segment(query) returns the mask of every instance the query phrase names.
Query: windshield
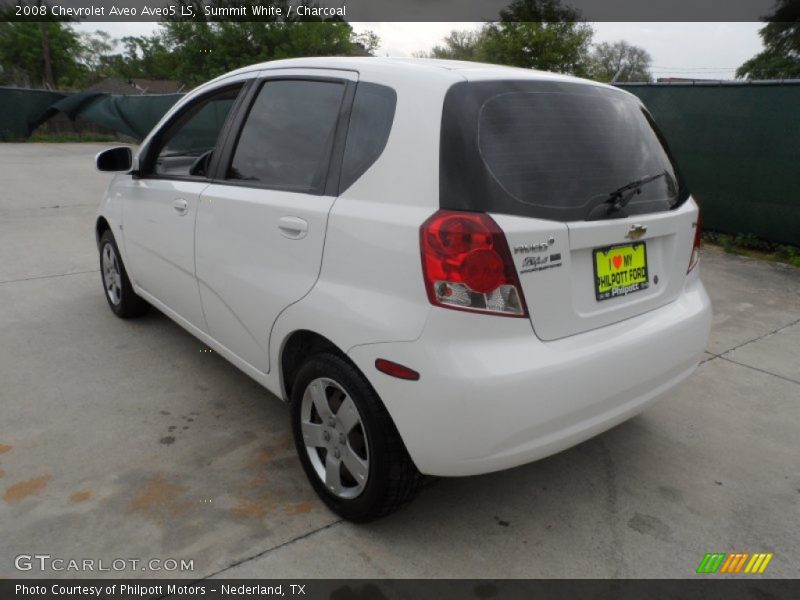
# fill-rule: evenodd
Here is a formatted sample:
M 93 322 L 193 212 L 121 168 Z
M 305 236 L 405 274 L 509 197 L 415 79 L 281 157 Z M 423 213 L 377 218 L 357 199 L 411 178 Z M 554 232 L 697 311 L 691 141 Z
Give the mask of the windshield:
M 440 193 L 443 208 L 478 210 L 565 221 L 623 217 L 628 215 L 669 210 L 682 202 L 688 195 L 667 149 L 650 116 L 636 98 L 618 90 L 585 84 L 542 81 L 461 82 L 450 89 L 445 100 L 442 125 Z M 617 211 L 593 210 L 617 190 L 650 175 L 665 174 L 642 186 Z

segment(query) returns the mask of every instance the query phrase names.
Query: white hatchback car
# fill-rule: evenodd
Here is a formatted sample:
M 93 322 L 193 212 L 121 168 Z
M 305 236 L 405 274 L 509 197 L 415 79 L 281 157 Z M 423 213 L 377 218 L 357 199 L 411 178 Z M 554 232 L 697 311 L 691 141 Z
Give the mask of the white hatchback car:
M 153 305 L 291 406 L 292 426 L 301 463 L 320 497 L 342 517 L 360 522 L 388 513 L 413 496 L 423 475 L 460 476 L 505 469 L 553 454 L 589 438 L 637 414 L 692 373 L 707 343 L 711 317 L 710 302 L 698 275 L 699 213 L 650 115 L 634 95 L 609 86 L 560 75 L 474 63 L 366 58 L 315 58 L 270 62 L 234 71 L 196 89 L 175 105 L 144 141 L 135 159 L 127 147 L 99 153 L 97 167 L 117 174 L 99 210 L 96 225 L 104 289 L 111 309 L 121 318 L 137 316 Z

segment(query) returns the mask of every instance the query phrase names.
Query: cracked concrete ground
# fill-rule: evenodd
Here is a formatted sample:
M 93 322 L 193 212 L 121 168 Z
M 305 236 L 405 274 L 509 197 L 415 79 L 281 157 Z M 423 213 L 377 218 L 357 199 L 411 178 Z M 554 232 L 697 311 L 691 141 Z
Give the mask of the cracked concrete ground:
M 714 325 L 706 359 L 687 383 L 642 415 L 580 446 L 533 464 L 486 476 L 436 481 L 400 513 L 364 527 L 341 522 L 315 498 L 294 455 L 286 407 L 259 386 L 156 311 L 137 321 L 120 321 L 110 314 L 100 289 L 92 216 L 109 177 L 94 171 L 92 158 L 101 145 L 4 144 L 0 146 L 0 540 L 0 577 L 76 576 L 66 572 L 15 571 L 14 556 L 39 553 L 68 559 L 167 558 L 194 560 L 191 577 L 690 577 L 707 551 L 775 552 L 765 577 L 800 577 L 800 270 L 704 250 L 701 273 L 714 303 Z M 115 575 L 168 576 L 176 573 L 126 571 Z

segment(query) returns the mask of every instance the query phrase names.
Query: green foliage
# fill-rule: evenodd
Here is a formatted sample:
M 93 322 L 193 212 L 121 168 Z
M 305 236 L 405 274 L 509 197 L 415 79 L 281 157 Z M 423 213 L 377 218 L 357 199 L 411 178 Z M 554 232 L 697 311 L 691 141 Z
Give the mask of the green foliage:
M 26 140 L 21 140 L 32 143 L 66 143 L 89 142 L 112 142 L 126 141 L 136 142 L 131 138 L 124 136 L 126 140 L 120 140 L 120 136 L 106 134 L 86 133 L 52 133 L 35 132 Z
M 66 22 L 0 22 L 0 84 L 67 89 L 84 88 L 107 77 L 161 79 L 173 79 L 192 86 L 239 67 L 263 61 L 302 56 L 368 55 L 374 52 L 381 40 L 371 31 L 356 35 L 349 24 L 338 18 L 296 17 L 283 18 L 268 16 L 257 22 L 231 20 L 216 22 L 205 20 L 201 0 L 176 0 L 176 6 L 193 7 L 196 17 L 190 21 L 178 16 L 161 24 L 157 32 L 149 36 L 130 36 L 117 41 L 100 31 L 79 35 Z M 239 0 L 214 0 L 213 6 L 221 8 L 241 6 Z M 281 0 L 271 3 L 288 13 L 289 2 Z M 41 0 L 28 0 L 35 4 Z
M 650 69 L 652 58 L 646 50 L 623 41 L 612 42 L 603 42 L 594 47 L 590 60 L 589 74 L 592 79 L 604 82 L 652 82 L 652 76 Z
M 437 45 L 429 52 L 416 54 L 421 57 L 470 60 L 586 76 L 590 72 L 589 52 L 593 31 L 591 27 L 580 20 L 580 14 L 574 9 L 563 6 L 559 0 L 515 0 L 504 10 L 500 12 L 500 22 L 487 24 L 477 31 L 453 30 L 443 41 L 443 45 Z
M 743 255 L 753 258 L 787 263 L 795 266 L 800 267 L 800 248 L 791 245 L 778 243 L 765 240 L 751 233 L 730 234 L 707 231 L 702 234 L 704 242 L 720 246 L 727 253 Z
M 479 50 L 479 58 L 485 62 L 585 76 L 589 70 L 588 58 L 590 42 L 593 34 L 591 27 L 583 23 L 565 22 L 499 22 L 485 27 Z
M 179 58 L 169 51 L 160 34 L 155 34 L 151 36 L 125 36 L 120 41 L 124 52 L 109 57 L 110 74 L 126 80 L 132 78 L 163 79 L 175 79 L 175 73 L 178 67 Z
M 68 24 L 60 21 L 20 22 L 0 22 L 0 64 L 2 68 L 0 75 L 0 83 L 25 87 L 44 87 L 52 89 L 61 86 L 68 86 L 74 81 L 81 78 L 84 70 L 76 58 L 82 50 L 80 38 Z
M 432 48 L 430 52 L 420 52 L 414 55 L 420 58 L 431 58 L 455 60 L 474 61 L 479 60 L 478 48 L 482 38 L 482 31 L 478 30 L 453 30 L 444 39 L 442 45 L 438 45 Z
M 741 65 L 736 73 L 736 77 L 754 80 L 759 79 L 779 79 L 800 78 L 800 3 L 796 0 L 778 0 L 774 12 L 766 17 L 770 22 L 762 28 L 759 32 L 765 47 L 763 51 Z
M 360 34 L 352 33 L 350 40 L 356 47 L 353 49 L 355 54 L 361 53 L 365 55 L 372 56 L 380 45 L 380 37 L 372 31 L 367 31 Z
M 161 25 L 161 31 L 147 41 L 165 48 L 167 56 L 162 56 L 164 62 L 173 61 L 171 77 L 192 86 L 239 67 L 263 61 L 305 56 L 360 55 L 371 53 L 379 44 L 379 38 L 372 32 L 356 35 L 349 24 L 337 18 L 297 17 L 295 11 L 291 17 L 264 16 L 260 22 L 228 20 L 220 22 L 185 20 L 179 16 Z M 203 3 L 198 0 L 178 0 L 179 5 L 192 7 L 195 15 L 203 15 Z M 239 7 L 238 0 L 217 0 L 212 4 L 217 8 Z M 288 14 L 289 2 L 281 0 L 270 4 L 282 8 L 284 15 Z M 314 3 L 302 2 L 307 6 Z
M 167 56 L 175 62 L 172 77 L 190 85 L 194 85 L 237 68 L 262 61 L 304 56 L 346 55 L 356 53 L 356 45 L 351 41 L 352 29 L 349 24 L 341 22 L 226 22 L 213 23 L 177 22 L 163 24 L 158 42 L 167 50 Z
M 593 32 L 591 27 L 580 20 L 580 14 L 577 10 L 561 4 L 560 0 L 515 0 L 500 13 L 500 21 L 485 26 L 479 52 L 481 59 L 487 62 L 573 74 L 581 76 L 588 74 L 588 55 Z

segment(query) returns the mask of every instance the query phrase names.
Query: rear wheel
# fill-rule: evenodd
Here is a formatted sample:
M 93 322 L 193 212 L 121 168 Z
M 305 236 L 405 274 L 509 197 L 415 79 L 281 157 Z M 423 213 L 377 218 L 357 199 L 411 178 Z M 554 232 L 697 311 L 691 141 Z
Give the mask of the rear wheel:
M 112 311 L 120 318 L 129 318 L 143 315 L 149 308 L 149 304 L 134 292 L 123 263 L 113 235 L 110 230 L 106 230 L 101 236 L 99 245 L 101 276 L 106 299 Z
M 292 421 L 295 444 L 303 467 L 315 491 L 332 510 L 347 520 L 364 522 L 389 514 L 414 497 L 422 479 L 412 462 L 394 425 L 384 406 L 362 374 L 340 356 L 326 353 L 313 356 L 299 369 L 292 390 Z

